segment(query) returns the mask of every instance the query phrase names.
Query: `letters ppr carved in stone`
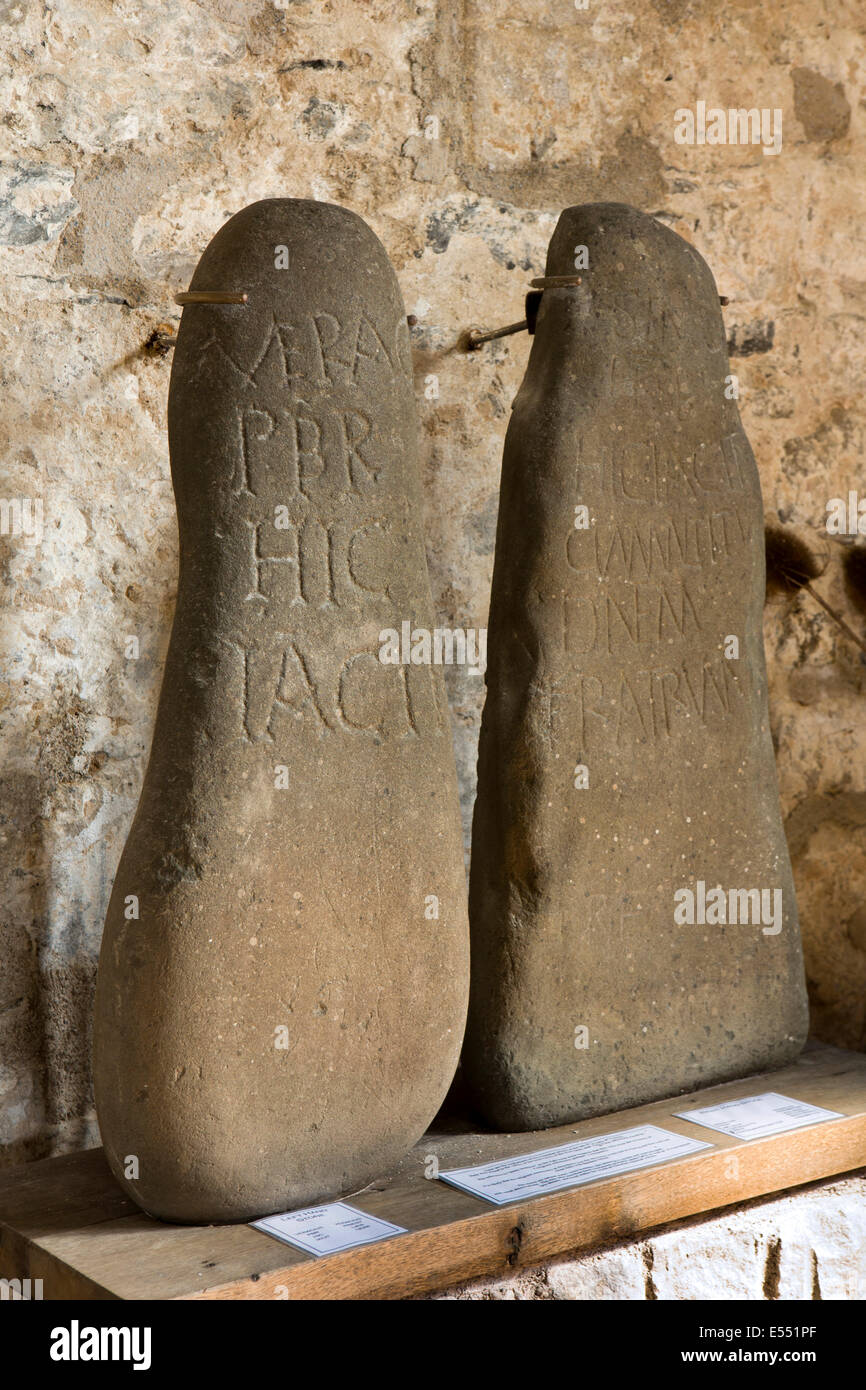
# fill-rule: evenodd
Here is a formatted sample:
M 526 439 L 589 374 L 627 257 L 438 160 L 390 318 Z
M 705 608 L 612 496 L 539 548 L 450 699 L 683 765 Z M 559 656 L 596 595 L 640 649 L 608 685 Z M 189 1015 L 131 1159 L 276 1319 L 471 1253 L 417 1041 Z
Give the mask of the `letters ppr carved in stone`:
M 509 1130 L 541 1127 L 636 1104 L 790 1060 L 803 1044 L 806 1009 L 796 902 L 781 820 L 769 728 L 761 622 L 764 590 L 763 517 L 757 469 L 727 385 L 725 335 L 713 276 L 693 248 L 649 217 L 620 204 L 572 208 L 562 214 L 549 249 L 547 275 L 570 275 L 578 246 L 589 249 L 581 284 L 544 290 L 526 376 L 515 401 L 504 454 L 470 878 L 472 980 L 464 1066 L 478 1105 L 489 1121 Z M 734 890 L 734 902 L 779 904 L 779 920 L 686 920 L 681 896 L 701 884 Z
M 136 819 L 118 870 L 100 959 L 95 1030 L 96 1104 L 109 1163 L 130 1194 L 152 1214 L 179 1220 L 240 1220 L 357 1188 L 388 1167 L 415 1141 L 438 1108 L 457 1062 L 468 986 L 466 905 L 454 763 L 441 670 L 379 662 L 379 632 L 407 620 L 433 627 L 422 532 L 408 336 L 400 293 L 383 249 L 360 218 L 331 204 L 275 199 L 244 209 L 217 234 L 200 261 L 191 288 L 244 289 L 246 305 L 195 304 L 183 310 L 169 397 L 169 430 L 181 545 L 181 582 L 151 756 Z M 138 917 L 124 915 L 129 894 L 138 900 Z M 288 247 L 288 268 L 277 268 L 279 246 Z

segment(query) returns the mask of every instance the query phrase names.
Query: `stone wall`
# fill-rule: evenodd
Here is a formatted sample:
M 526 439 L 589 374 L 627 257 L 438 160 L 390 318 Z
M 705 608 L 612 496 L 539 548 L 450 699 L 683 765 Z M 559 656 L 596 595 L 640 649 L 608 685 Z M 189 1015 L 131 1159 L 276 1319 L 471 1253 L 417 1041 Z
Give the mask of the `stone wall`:
M 529 348 L 524 334 L 467 356 L 456 347 L 462 329 L 517 319 L 561 206 L 597 199 L 630 201 L 695 243 L 714 270 L 726 307 L 744 421 L 758 459 L 770 518 L 817 529 L 828 572 L 815 584 L 861 633 L 866 624 L 843 580 L 844 545 L 822 534 L 826 500 L 858 485 L 866 425 L 863 391 L 866 22 L 855 1 L 790 0 L 783 8 L 754 0 L 714 7 L 678 0 L 591 1 L 580 11 L 571 0 L 203 0 L 47 0 L 41 5 L 0 2 L 0 246 L 4 301 L 0 330 L 3 497 L 42 501 L 43 538 L 0 534 L 3 577 L 0 1009 L 0 1145 L 6 1162 L 96 1142 L 88 1072 L 90 998 L 107 895 L 141 782 L 176 587 L 176 533 L 164 421 L 170 357 L 145 346 L 158 326 L 178 320 L 172 297 L 223 220 L 261 196 L 312 196 L 346 204 L 368 218 L 394 261 L 411 314 L 425 474 L 429 560 L 440 623 L 477 628 L 486 622 L 502 439 Z M 772 598 L 766 630 L 782 798 L 790 829 L 818 1037 L 850 1047 L 866 1046 L 866 668 L 860 652 L 810 597 Z M 753 145 L 680 145 L 674 139 L 674 111 L 698 102 L 783 111 L 783 148 L 774 156 Z M 449 683 L 468 826 L 482 682 L 461 671 Z

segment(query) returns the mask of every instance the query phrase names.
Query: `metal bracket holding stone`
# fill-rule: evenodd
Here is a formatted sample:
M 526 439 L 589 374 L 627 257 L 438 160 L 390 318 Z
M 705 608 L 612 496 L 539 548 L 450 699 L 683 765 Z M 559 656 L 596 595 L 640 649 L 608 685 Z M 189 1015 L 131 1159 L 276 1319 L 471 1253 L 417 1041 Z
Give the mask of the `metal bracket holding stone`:
M 538 311 L 544 290 L 550 288 L 562 288 L 581 285 L 583 277 L 575 275 L 538 277 L 530 281 L 531 288 L 525 298 L 525 319 L 504 327 L 486 332 L 474 327 L 467 330 L 463 337 L 463 344 L 466 351 L 477 351 L 484 343 L 526 330 L 530 336 L 534 335 Z
M 475 326 L 466 330 L 462 337 L 462 345 L 466 351 L 476 351 L 485 343 L 521 332 L 526 330 L 530 336 L 534 335 L 538 311 L 544 289 L 563 288 L 582 285 L 582 277 L 574 275 L 536 277 L 530 281 L 531 289 L 526 295 L 525 302 L 526 317 L 522 320 L 498 329 L 485 332 Z M 729 297 L 719 295 L 719 301 L 722 306 L 728 305 Z
M 180 292 L 174 295 L 174 302 L 181 306 L 196 304 L 247 304 L 249 294 L 242 292 L 215 290 Z M 165 356 L 168 351 L 177 345 L 177 336 L 165 325 L 160 325 L 148 338 L 145 343 L 145 349 L 159 356 Z
M 159 357 L 165 357 L 170 349 L 176 345 L 177 338 L 169 324 L 161 324 L 152 331 L 144 343 L 144 350 L 150 354 Z
M 217 290 L 206 290 L 194 291 L 190 290 L 176 294 L 174 298 L 175 303 L 182 306 L 194 304 L 246 304 L 249 298 L 247 292 L 240 292 Z

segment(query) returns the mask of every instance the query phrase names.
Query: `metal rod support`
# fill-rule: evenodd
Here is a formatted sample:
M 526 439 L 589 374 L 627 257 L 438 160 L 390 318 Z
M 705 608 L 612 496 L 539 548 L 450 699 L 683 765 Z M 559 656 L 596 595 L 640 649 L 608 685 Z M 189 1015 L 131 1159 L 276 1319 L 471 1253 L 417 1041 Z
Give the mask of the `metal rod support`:
M 582 284 L 582 277 L 575 275 L 563 275 L 559 276 L 547 276 L 534 278 L 530 282 L 531 287 L 535 289 L 561 288 L 564 287 L 576 286 Z
M 247 292 L 239 292 L 216 290 L 208 290 L 206 291 L 188 291 L 179 293 L 174 296 L 175 303 L 182 306 L 186 305 L 210 303 L 217 304 L 246 304 L 248 300 Z
M 528 323 L 526 319 L 499 329 L 484 333 L 476 328 L 469 329 L 465 336 L 467 350 L 474 351 L 484 343 L 523 331 L 528 328 Z
M 530 281 L 531 291 L 527 296 L 527 318 L 518 322 L 498 329 L 485 332 L 478 328 L 470 328 L 464 334 L 463 343 L 467 351 L 475 351 L 485 343 L 527 330 L 532 335 L 535 330 L 535 322 L 543 290 L 578 286 L 583 283 L 583 277 L 574 275 L 536 277 Z M 719 296 L 719 303 L 724 306 L 730 302 L 727 296 Z

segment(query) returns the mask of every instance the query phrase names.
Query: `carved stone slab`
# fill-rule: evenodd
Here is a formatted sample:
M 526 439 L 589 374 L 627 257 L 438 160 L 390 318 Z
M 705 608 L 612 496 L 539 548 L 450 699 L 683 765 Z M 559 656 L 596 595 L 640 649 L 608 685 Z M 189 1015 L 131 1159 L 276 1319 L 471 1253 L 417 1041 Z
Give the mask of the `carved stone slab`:
M 454 758 L 440 668 L 381 663 L 378 634 L 403 622 L 433 626 L 422 529 L 408 335 L 399 288 L 380 242 L 356 214 L 318 201 L 274 200 L 251 205 L 224 225 L 200 260 L 191 289 L 247 291 L 246 305 L 196 303 L 183 310 L 169 397 L 169 432 L 181 547 L 180 585 L 151 755 L 136 818 L 118 869 L 100 958 L 95 1025 L 95 1094 L 106 1153 L 116 1176 L 140 1205 L 154 1215 L 180 1221 L 238 1220 L 296 1206 L 361 1186 L 394 1163 L 421 1134 L 443 1099 L 459 1054 L 468 986 L 468 933 Z
M 549 248 L 547 276 L 581 275 L 581 285 L 544 289 L 527 374 L 515 400 L 504 453 L 470 883 L 473 967 L 465 1068 L 482 1113 L 501 1128 L 534 1128 L 630 1106 L 792 1060 L 804 1041 L 807 1017 L 796 904 L 780 813 L 768 715 L 762 633 L 764 566 L 762 503 L 757 468 L 739 419 L 716 286 L 698 252 L 655 220 L 621 204 L 597 204 L 564 211 Z

